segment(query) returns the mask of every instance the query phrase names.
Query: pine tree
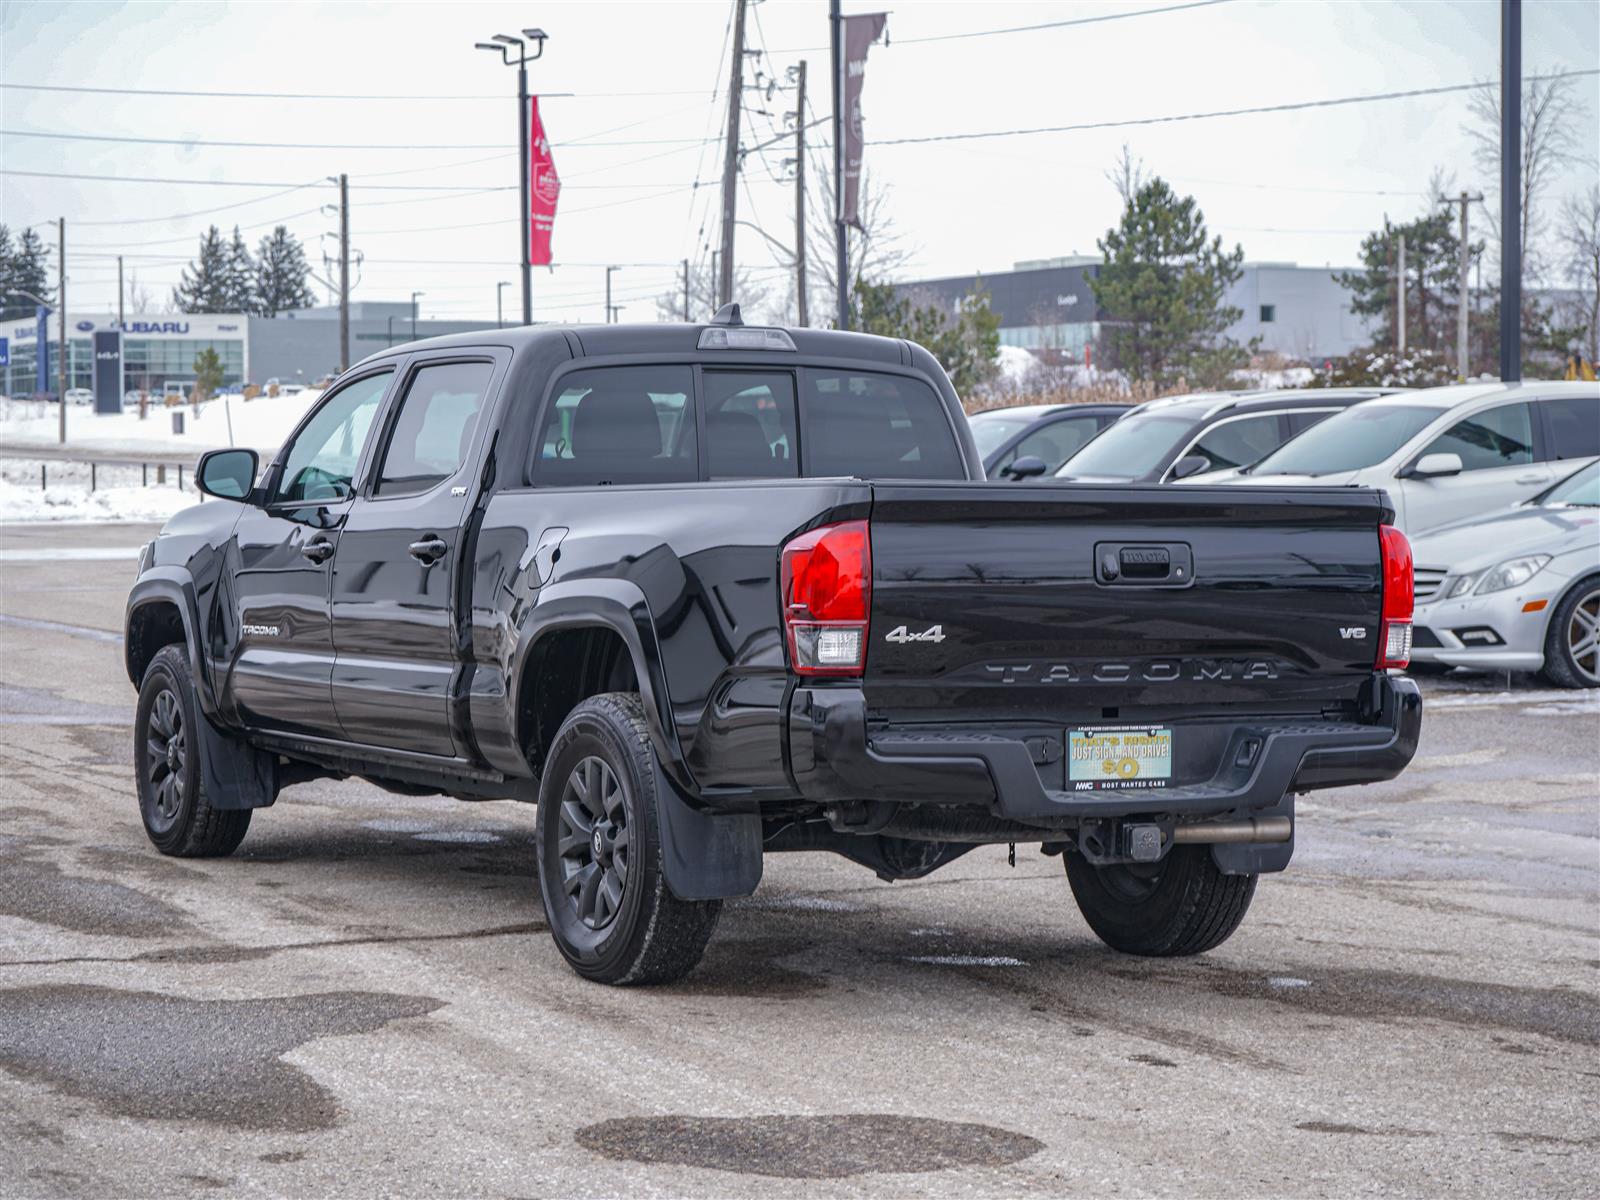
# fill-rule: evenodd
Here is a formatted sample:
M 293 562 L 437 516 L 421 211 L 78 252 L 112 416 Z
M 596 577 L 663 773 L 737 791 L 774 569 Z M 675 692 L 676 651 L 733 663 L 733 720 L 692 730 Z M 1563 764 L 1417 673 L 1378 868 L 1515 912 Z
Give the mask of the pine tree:
M 8 230 L 6 250 L 0 260 L 0 286 L 6 294 L 0 302 L 4 320 L 33 315 L 37 303 L 25 292 L 49 301 L 51 297 L 47 264 L 47 253 L 42 239 L 33 229 L 25 228 L 12 246 Z
M 301 243 L 280 224 L 260 241 L 257 252 L 255 298 L 257 315 L 272 317 L 286 311 L 313 306 L 315 298 L 308 284 L 309 270 Z
M 0 222 L 0 319 L 9 319 L 13 311 L 19 310 L 27 298 L 15 295 L 13 291 L 14 283 L 13 276 L 15 252 L 10 228 Z
M 898 295 L 892 283 L 873 283 L 858 278 L 854 290 L 852 326 L 864 332 L 914 341 L 932 353 L 945 369 L 958 393 L 966 393 L 995 374 L 999 343 L 999 317 L 991 310 L 989 294 L 979 280 L 959 304 L 960 316 L 953 325 L 936 305 L 917 306 L 910 297 Z
M 213 313 L 229 311 L 229 247 L 223 240 L 217 227 L 213 225 L 201 238 L 197 259 L 184 269 L 180 285 L 173 291 L 173 305 L 178 311 L 188 313 Z
M 1203 386 L 1226 386 L 1231 371 L 1247 362 L 1249 349 L 1223 336 L 1225 330 L 1242 316 L 1241 310 L 1223 303 L 1229 287 L 1242 277 L 1243 247 L 1226 252 L 1219 237 L 1212 239 L 1193 196 L 1178 197 L 1164 180 L 1157 177 L 1141 184 L 1127 201 L 1120 224 L 1097 243 L 1105 261 L 1090 283 L 1099 307 L 1105 313 L 1103 338 L 1112 363 L 1135 380 L 1167 385 L 1182 379 Z
M 224 311 L 248 314 L 256 311 L 256 265 L 236 225 L 227 252 L 226 279 L 226 306 Z
M 1395 284 L 1399 237 L 1405 237 L 1406 259 L 1407 347 L 1454 352 L 1459 288 L 1459 242 L 1450 212 L 1439 211 L 1398 226 L 1388 222 L 1362 240 L 1360 271 L 1339 273 L 1336 281 L 1351 292 L 1351 312 L 1369 319 L 1374 328 L 1373 351 L 1380 352 L 1395 348 L 1394 325 L 1397 298 Z M 1475 255 L 1483 250 L 1481 241 L 1468 249 Z

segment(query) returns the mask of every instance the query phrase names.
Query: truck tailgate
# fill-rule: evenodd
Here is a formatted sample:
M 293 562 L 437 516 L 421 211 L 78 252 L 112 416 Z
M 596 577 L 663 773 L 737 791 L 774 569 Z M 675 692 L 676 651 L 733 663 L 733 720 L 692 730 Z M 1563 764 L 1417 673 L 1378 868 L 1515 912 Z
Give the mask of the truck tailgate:
M 1383 494 L 1364 489 L 1281 489 L 875 484 L 871 517 L 872 610 L 863 689 L 871 719 L 895 724 L 1050 723 L 1066 726 L 1242 716 L 1349 718 L 1373 672 L 1380 623 L 1382 566 L 1378 529 L 1388 512 Z

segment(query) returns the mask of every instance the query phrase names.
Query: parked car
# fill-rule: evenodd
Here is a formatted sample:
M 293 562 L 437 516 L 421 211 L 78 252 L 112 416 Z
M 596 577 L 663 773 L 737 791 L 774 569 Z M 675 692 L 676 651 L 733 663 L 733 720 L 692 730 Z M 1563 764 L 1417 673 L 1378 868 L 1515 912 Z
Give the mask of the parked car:
M 1148 401 L 1128 413 L 1064 463 L 1054 475 L 1059 480 L 1086 483 L 1168 483 L 1252 463 L 1319 422 L 1348 407 L 1384 394 L 1382 389 L 1301 389 L 1246 393 L 1197 393 Z
M 1273 486 L 1286 484 L 1360 485 L 1384 489 L 1394 504 L 1397 526 L 1416 535 L 1458 520 L 1487 513 L 1538 494 L 1583 463 L 1600 457 L 1600 384 L 1581 382 L 1527 382 L 1456 385 L 1397 395 L 1373 401 L 1329 419 L 1257 463 L 1220 481 Z
M 1027 478 L 1053 473 L 1066 459 L 1133 406 L 1126 404 L 1043 404 L 987 410 L 968 419 L 988 477 Z
M 345 373 L 313 406 L 260 478 L 253 450 L 210 451 L 195 473 L 211 502 L 180 511 L 142 551 L 124 622 L 127 673 L 139 691 L 133 743 L 138 804 L 149 839 L 167 855 L 228 855 L 282 787 L 324 776 L 360 775 L 401 793 L 537 800 L 535 860 L 546 917 L 559 950 L 581 976 L 614 984 L 677 979 L 700 959 L 725 898 L 751 893 L 767 852 L 834 851 L 890 880 L 923 877 L 981 844 L 1032 843 L 1064 858 L 1068 884 L 1091 928 L 1110 945 L 1135 955 L 1190 955 L 1222 943 L 1243 919 L 1260 874 L 1287 867 L 1298 793 L 1393 778 L 1415 754 L 1422 708 L 1416 683 L 1400 675 L 1411 616 L 1410 552 L 1376 492 L 1364 489 L 1026 489 L 988 481 L 953 387 L 932 354 L 909 342 L 827 330 L 745 327 L 731 304 L 707 325 L 538 326 L 453 335 L 383 350 Z
M 1550 683 L 1564 687 L 1600 688 L 1600 464 L 1589 464 L 1529 501 L 1484 516 L 1446 525 L 1418 538 L 1414 545 L 1416 604 L 1413 650 L 1414 664 L 1542 672 Z
M 92 405 L 94 401 L 94 394 L 91 389 L 75 387 L 67 390 L 65 394 L 68 404 L 77 406 Z

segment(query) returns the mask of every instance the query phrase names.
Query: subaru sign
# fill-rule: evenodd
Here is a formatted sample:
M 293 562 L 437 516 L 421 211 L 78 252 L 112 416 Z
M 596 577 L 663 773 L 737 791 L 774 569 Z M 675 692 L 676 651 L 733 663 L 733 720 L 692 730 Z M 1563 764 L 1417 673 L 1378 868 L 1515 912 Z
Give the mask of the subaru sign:
M 121 333 L 115 330 L 102 330 L 93 332 L 92 342 L 94 355 L 93 378 L 96 413 L 113 415 L 121 412 L 124 383 L 122 340 Z
M 5 337 L 0 337 L 0 366 L 10 366 L 9 351 L 9 339 Z

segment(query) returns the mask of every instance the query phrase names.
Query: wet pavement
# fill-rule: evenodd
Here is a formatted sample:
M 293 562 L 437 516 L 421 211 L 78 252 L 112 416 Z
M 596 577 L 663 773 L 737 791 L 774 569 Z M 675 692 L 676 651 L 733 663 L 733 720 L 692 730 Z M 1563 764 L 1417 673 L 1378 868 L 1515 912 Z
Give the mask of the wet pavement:
M 1182 962 L 1125 959 L 1099 945 L 1076 914 L 1057 859 L 983 849 L 924 880 L 890 885 L 827 855 L 774 856 L 757 895 L 729 905 L 702 966 L 679 986 L 608 990 L 576 980 L 549 941 L 533 882 L 530 809 L 397 796 L 357 783 L 303 785 L 260 814 L 234 858 L 178 862 L 153 853 L 139 828 L 131 778 L 132 690 L 120 668 L 120 610 L 144 528 L 60 527 L 0 530 L 0 1196 L 279 1194 L 1061 1195 L 1066 1194 L 1592 1194 L 1600 1153 L 1600 699 L 1499 676 L 1430 680 L 1421 757 L 1399 781 L 1307 798 L 1290 871 L 1263 880 L 1242 930 L 1214 953 Z

